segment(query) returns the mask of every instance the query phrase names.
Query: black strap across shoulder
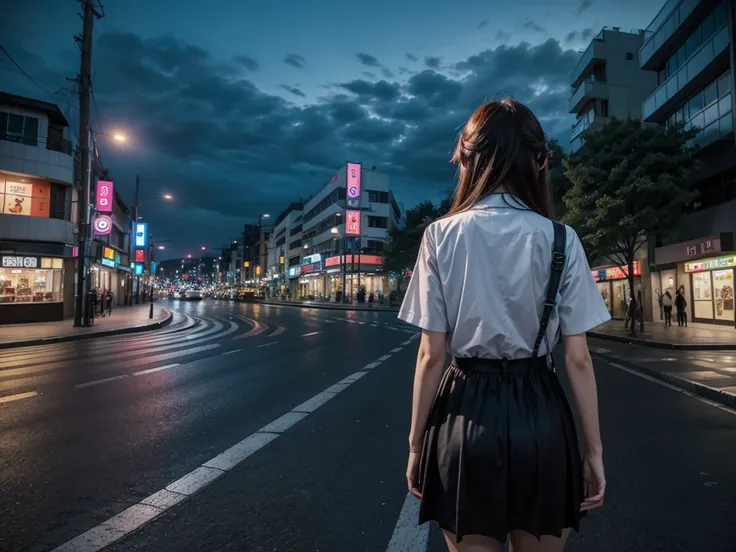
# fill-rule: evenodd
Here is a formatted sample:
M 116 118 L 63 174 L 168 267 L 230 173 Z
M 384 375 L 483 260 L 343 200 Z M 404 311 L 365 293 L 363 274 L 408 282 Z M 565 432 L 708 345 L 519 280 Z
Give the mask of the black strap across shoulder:
M 546 333 L 550 318 L 556 305 L 556 299 L 559 288 L 566 259 L 566 229 L 565 225 L 557 221 L 552 221 L 554 228 L 554 236 L 551 266 L 551 270 L 543 312 L 541 318 L 539 331 L 535 343 L 532 358 L 537 358 L 542 341 L 547 338 Z M 552 353 L 548 349 L 548 354 Z

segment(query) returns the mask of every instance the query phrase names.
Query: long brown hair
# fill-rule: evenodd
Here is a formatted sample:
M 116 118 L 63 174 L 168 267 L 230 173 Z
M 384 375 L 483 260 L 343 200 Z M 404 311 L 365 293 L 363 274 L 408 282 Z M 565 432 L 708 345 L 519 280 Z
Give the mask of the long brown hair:
M 549 155 L 546 138 L 540 123 L 531 110 L 521 103 L 512 99 L 487 101 L 475 111 L 458 137 L 451 161 L 459 166 L 458 182 L 448 216 L 470 209 L 482 199 L 495 192 L 503 191 L 519 199 L 530 209 L 547 218 L 555 216 L 548 176 L 547 163 Z

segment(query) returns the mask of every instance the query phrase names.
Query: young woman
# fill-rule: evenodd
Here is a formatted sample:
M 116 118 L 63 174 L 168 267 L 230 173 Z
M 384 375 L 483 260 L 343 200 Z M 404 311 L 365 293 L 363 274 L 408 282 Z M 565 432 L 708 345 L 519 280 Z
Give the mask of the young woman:
M 460 170 L 451 213 L 427 227 L 399 318 L 423 329 L 416 367 L 407 477 L 410 492 L 421 498 L 419 522 L 437 521 L 443 530 L 449 549 L 454 552 L 499 552 L 509 536 L 514 552 L 562 551 L 569 529 L 577 530 L 581 512 L 602 506 L 605 487 L 595 379 L 585 333 L 611 318 L 591 274 L 580 240 L 572 229 L 553 221 L 546 140 L 539 121 L 527 107 L 511 99 L 487 102 L 472 115 L 458 139 L 452 159 Z M 573 418 L 549 354 L 562 334 L 564 357 L 587 445 L 585 457 L 581 461 Z M 447 353 L 454 357 L 446 370 Z

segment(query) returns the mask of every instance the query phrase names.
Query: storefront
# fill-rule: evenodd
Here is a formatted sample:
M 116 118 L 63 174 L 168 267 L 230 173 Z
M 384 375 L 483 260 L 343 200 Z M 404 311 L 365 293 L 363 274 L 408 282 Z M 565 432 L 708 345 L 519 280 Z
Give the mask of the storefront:
M 625 319 L 627 314 L 630 297 L 630 287 L 627 272 L 618 267 L 612 266 L 607 267 L 601 267 L 591 270 L 592 275 L 595 280 L 604 302 L 613 318 L 621 319 Z M 639 294 L 641 291 L 641 262 L 637 260 L 634 263 L 634 279 L 635 293 Z
M 364 289 L 367 297 L 372 293 L 376 296 L 387 296 L 389 292 L 389 276 L 382 271 L 383 263 L 383 258 L 376 255 L 347 255 L 327 258 L 324 263 L 329 279 L 329 294 L 333 296 L 342 291 L 343 277 L 342 278 L 343 262 L 345 266 L 345 285 L 348 296 L 355 297 L 360 288 Z
M 655 248 L 656 271 L 652 275 L 653 299 L 667 291 L 675 299 L 677 290 L 683 290 L 687 303 L 686 313 L 690 321 L 727 325 L 736 325 L 734 306 L 734 269 L 736 265 L 736 257 L 733 232 L 721 234 Z
M 314 254 L 304 258 L 304 262 L 299 269 L 300 274 L 298 296 L 300 298 L 312 300 L 324 300 L 326 297 L 326 291 L 327 287 L 325 275 L 323 271 L 323 262 L 321 254 Z
M 685 272 L 691 276 L 693 320 L 697 322 L 702 322 L 729 325 L 733 325 L 736 321 L 734 314 L 734 267 L 736 267 L 736 256 L 729 256 L 688 263 L 685 263 Z
M 64 258 L 59 258 L 24 255 L 1 255 L 0 260 L 0 324 L 62 320 L 64 316 Z

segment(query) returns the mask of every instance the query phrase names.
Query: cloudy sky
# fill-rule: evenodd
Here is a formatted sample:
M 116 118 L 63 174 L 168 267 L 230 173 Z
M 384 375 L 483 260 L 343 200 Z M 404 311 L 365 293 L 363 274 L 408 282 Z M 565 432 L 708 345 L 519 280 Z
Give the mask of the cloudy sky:
M 454 172 L 447 159 L 459 127 L 485 98 L 507 94 L 527 103 L 537 113 L 547 133 L 566 144 L 573 118 L 567 112 L 569 75 L 581 51 L 604 25 L 630 30 L 646 27 L 664 2 L 648 0 L 532 0 L 513 2 L 465 0 L 459 10 L 454 3 L 413 0 L 376 0 L 361 3 L 332 0 L 255 2 L 251 0 L 103 0 L 105 17 L 95 22 L 92 73 L 96 104 L 92 120 L 104 161 L 124 196 L 131 203 L 136 173 L 143 175 L 142 199 L 151 199 L 140 212 L 151 222 L 151 232 L 163 240 L 171 240 L 170 256 L 180 256 L 203 246 L 220 247 L 264 212 L 276 217 L 290 201 L 311 196 L 348 159 L 388 172 L 397 198 L 407 208 L 424 199 L 439 200 L 452 189 Z M 0 43 L 32 79 L 32 83 L 0 52 L 0 90 L 58 103 L 78 131 L 78 102 L 72 81 L 79 69 L 79 52 L 72 38 L 82 30 L 76 0 L 26 0 L 5 5 L 0 23 Z M 123 148 L 104 135 L 123 131 L 131 138 Z M 171 205 L 153 200 L 166 192 L 177 196 Z

